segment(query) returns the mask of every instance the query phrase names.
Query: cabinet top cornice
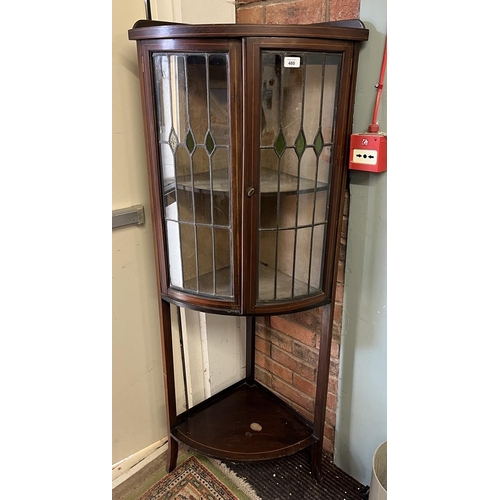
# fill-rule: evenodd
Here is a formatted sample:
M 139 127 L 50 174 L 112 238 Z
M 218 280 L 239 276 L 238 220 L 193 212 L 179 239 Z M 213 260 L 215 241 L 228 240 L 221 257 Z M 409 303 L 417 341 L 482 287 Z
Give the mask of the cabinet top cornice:
M 347 20 L 313 24 L 293 25 L 263 24 L 189 24 L 150 20 L 138 20 L 129 31 L 129 40 L 135 40 L 147 39 L 208 37 L 213 38 L 273 37 L 321 38 L 328 39 L 360 41 L 368 41 L 369 31 L 359 19 Z

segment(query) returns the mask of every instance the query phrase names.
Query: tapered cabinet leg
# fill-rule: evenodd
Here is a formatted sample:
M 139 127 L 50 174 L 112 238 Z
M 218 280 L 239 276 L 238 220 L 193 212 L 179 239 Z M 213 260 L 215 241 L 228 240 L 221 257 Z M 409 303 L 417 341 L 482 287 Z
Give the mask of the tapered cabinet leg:
M 178 444 L 175 440 L 170 437 L 168 444 L 166 470 L 168 473 L 173 471 L 176 467 L 178 454 Z
M 178 452 L 178 443 L 171 437 L 170 432 L 173 426 L 175 426 L 177 418 L 176 413 L 176 402 L 174 378 L 172 335 L 170 304 L 162 300 L 160 301 L 161 311 L 160 320 L 162 331 L 162 343 L 163 365 L 166 411 L 166 416 L 167 430 L 169 438 L 167 453 L 167 462 L 166 466 L 167 472 L 171 472 L 176 467 Z
M 324 431 L 329 373 L 330 358 L 332 335 L 333 311 L 333 306 L 331 303 L 324 306 L 322 310 L 322 326 L 318 367 L 314 421 L 314 435 L 318 440 L 311 448 L 311 465 L 313 477 L 319 481 L 321 478 L 321 466 Z
M 311 448 L 310 453 L 311 468 L 313 477 L 316 481 L 320 482 L 322 478 L 322 443 L 319 442 L 314 444 Z

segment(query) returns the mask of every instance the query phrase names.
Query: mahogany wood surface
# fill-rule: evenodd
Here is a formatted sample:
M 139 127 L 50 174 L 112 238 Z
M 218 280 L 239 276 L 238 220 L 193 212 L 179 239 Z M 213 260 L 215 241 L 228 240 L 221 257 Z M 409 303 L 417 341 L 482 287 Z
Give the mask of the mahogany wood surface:
M 327 396 L 336 276 L 340 252 L 340 238 L 347 181 L 349 149 L 360 42 L 367 40 L 369 32 L 360 20 L 353 20 L 305 25 L 273 25 L 223 24 L 199 25 L 139 20 L 129 32 L 129 39 L 137 41 L 137 47 L 150 191 L 152 224 L 154 233 L 167 420 L 169 442 L 166 471 L 175 469 L 179 441 L 208 456 L 239 461 L 252 461 L 279 458 L 306 448 L 310 449 L 313 477 L 321 479 L 321 460 Z M 258 301 L 258 274 L 259 264 L 258 239 L 260 168 L 261 54 L 262 50 L 335 52 L 341 56 L 338 97 L 331 163 L 330 196 L 324 255 L 325 263 L 320 287 L 308 295 L 284 300 Z M 229 55 L 228 106 L 231 154 L 229 181 L 214 186 L 224 192 L 230 187 L 234 297 L 220 297 L 180 290 L 170 286 L 161 173 L 152 55 L 158 52 L 223 52 Z M 204 312 L 246 316 L 246 379 L 176 416 L 170 303 Z M 279 397 L 255 381 L 255 317 L 296 312 L 323 305 L 314 415 L 314 421 L 310 422 Z M 210 185 L 200 176 L 196 189 L 207 190 Z M 274 192 L 274 178 L 270 175 L 265 189 Z M 303 190 L 311 189 L 310 183 L 303 182 Z
M 313 437 L 312 426 L 267 389 L 257 383 L 252 386 L 245 383 L 218 397 L 213 398 L 213 403 L 188 418 L 179 417 L 179 422 L 172 430 L 172 436 L 195 450 L 212 457 L 231 459 L 237 461 L 250 461 L 279 458 L 296 452 L 313 444 L 317 440 Z

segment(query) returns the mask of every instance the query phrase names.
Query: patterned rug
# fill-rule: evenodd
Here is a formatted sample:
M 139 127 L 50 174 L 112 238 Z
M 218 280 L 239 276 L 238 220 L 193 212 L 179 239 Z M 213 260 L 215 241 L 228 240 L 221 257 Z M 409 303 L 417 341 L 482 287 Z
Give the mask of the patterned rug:
M 246 482 L 240 479 L 226 467 L 218 461 L 197 455 L 191 455 L 174 470 L 165 476 L 141 496 L 137 500 L 262 500 Z

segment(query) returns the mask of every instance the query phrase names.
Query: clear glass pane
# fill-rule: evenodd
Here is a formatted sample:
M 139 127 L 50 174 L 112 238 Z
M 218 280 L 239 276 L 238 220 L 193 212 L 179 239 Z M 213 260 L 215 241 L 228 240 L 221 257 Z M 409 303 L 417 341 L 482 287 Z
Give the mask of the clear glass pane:
M 325 229 L 326 225 L 316 225 L 313 229 L 313 237 L 311 255 L 311 275 L 310 282 L 311 292 L 322 289 L 322 274 L 324 262 Z
M 295 228 L 297 225 L 298 210 L 297 201 L 297 194 L 281 194 L 280 197 L 279 225 L 279 229 L 288 228 Z
M 188 55 L 186 59 L 188 102 L 189 126 L 193 132 L 195 144 L 204 144 L 206 135 L 208 128 L 207 82 L 207 68 L 205 55 Z
M 197 271 L 198 265 L 196 247 L 197 249 L 195 229 L 194 225 L 188 224 L 179 224 L 180 230 L 181 256 L 183 279 L 183 288 L 191 290 L 197 290 Z
M 307 147 L 301 159 L 300 166 L 301 185 L 302 191 L 313 190 L 315 185 L 316 180 L 317 168 L 317 157 L 312 147 Z
M 199 291 L 203 293 L 214 294 L 214 266 L 213 239 L 212 228 L 209 226 L 203 226 L 197 225 L 197 244 L 199 283 Z
M 275 285 L 276 281 L 275 266 L 276 253 L 277 231 L 261 231 L 259 241 L 259 280 L 258 301 L 272 301 L 275 297 Z
M 328 214 L 327 211 L 328 207 L 327 200 L 327 190 L 317 191 L 316 196 L 314 216 L 314 223 L 316 224 L 326 222 Z
M 330 182 L 331 172 L 331 158 L 332 146 L 325 146 L 322 151 L 318 158 L 318 172 L 317 177 L 319 188 L 320 188 Z
M 261 88 L 262 92 L 261 123 L 261 146 L 273 146 L 278 136 L 280 129 L 280 101 L 281 95 L 280 91 L 281 71 L 281 62 L 282 58 L 281 54 L 266 51 L 262 53 L 262 73 Z
M 298 226 L 312 225 L 313 219 L 313 213 L 315 208 L 315 204 L 317 200 L 314 192 L 308 192 L 299 194 L 298 205 Z
M 261 194 L 276 193 L 277 191 L 277 186 L 279 159 L 273 149 L 261 149 L 261 166 L 260 189 Z
M 334 117 L 336 112 L 337 100 L 338 79 L 340 74 L 339 68 L 340 64 L 340 56 L 331 54 L 326 55 L 325 62 L 324 80 L 323 97 L 322 122 L 321 124 L 323 136 L 326 143 L 331 143 L 333 140 L 333 131 Z
M 292 297 L 292 278 L 294 254 L 293 250 L 295 246 L 295 230 L 282 230 L 278 232 L 278 244 L 276 278 L 277 282 L 276 289 L 276 299 L 287 299 Z
M 287 149 L 283 154 L 280 164 L 280 192 L 296 192 L 299 187 L 298 181 L 299 169 L 299 160 L 294 150 L 292 149 Z
M 234 295 L 233 289 L 231 252 L 232 242 L 231 233 L 229 229 L 218 228 L 214 228 L 215 248 L 216 290 L 217 296 L 233 297 Z
M 174 158 L 171 146 L 168 142 L 166 143 L 162 141 L 160 145 L 163 183 L 164 190 L 167 191 L 173 188 L 175 183 L 175 175 Z
M 155 55 L 156 69 L 156 84 L 158 100 L 158 117 L 160 137 L 161 141 L 167 142 L 171 131 L 172 125 L 171 97 L 169 77 L 170 71 L 170 67 L 169 58 L 165 55 Z
M 303 95 L 304 66 L 302 63 L 297 67 L 283 67 L 282 73 L 283 89 L 283 100 L 282 127 L 287 145 L 293 145 L 301 131 Z
M 309 294 L 308 287 L 310 263 L 312 228 L 310 227 L 297 229 L 296 252 L 301 257 L 295 260 L 295 270 L 294 293 L 295 297 Z
M 214 152 L 211 158 L 212 178 L 213 202 L 213 220 L 215 225 L 226 226 L 230 225 L 231 216 L 229 192 L 230 188 L 229 181 L 229 149 L 217 147 Z
M 185 59 L 183 55 L 179 56 L 170 56 L 171 65 L 170 63 L 170 79 L 172 103 L 172 127 L 179 141 L 184 141 L 188 131 L 187 111 L 186 88 L 186 76 Z
M 227 57 L 225 54 L 209 55 L 209 63 L 210 121 L 210 128 L 214 138 L 216 145 L 229 145 L 229 127 L 228 104 L 227 66 Z
M 305 78 L 304 101 L 304 107 L 303 128 L 306 138 L 307 144 L 313 144 L 320 125 L 322 89 L 323 77 L 323 55 L 319 54 L 309 53 L 306 58 Z
M 167 223 L 167 235 L 169 259 L 169 272 L 171 285 L 176 287 L 181 288 L 183 284 L 182 265 L 180 235 L 179 224 L 175 222 L 169 221 Z

